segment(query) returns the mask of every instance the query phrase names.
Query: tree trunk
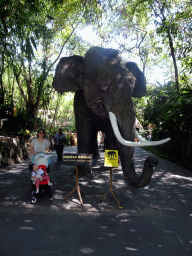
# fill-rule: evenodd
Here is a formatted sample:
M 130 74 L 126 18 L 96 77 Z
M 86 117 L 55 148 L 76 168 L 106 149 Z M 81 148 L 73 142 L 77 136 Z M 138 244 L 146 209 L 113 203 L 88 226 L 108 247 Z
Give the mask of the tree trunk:
M 169 26 L 166 25 L 166 18 L 164 14 L 164 10 L 163 8 L 161 9 L 162 19 L 163 25 L 166 29 L 169 42 L 169 46 L 171 51 L 171 54 L 173 61 L 174 66 L 175 80 L 176 87 L 179 93 L 179 89 L 178 74 L 178 70 L 176 61 L 175 52 L 173 44 L 173 41 L 171 35 Z
M 175 79 L 176 87 L 179 93 L 179 89 L 178 74 L 178 70 L 176 60 L 174 48 L 173 43 L 170 32 L 169 33 L 169 29 L 168 31 L 167 34 L 168 32 L 169 44 L 171 52 L 171 54 L 173 61 L 174 67 Z

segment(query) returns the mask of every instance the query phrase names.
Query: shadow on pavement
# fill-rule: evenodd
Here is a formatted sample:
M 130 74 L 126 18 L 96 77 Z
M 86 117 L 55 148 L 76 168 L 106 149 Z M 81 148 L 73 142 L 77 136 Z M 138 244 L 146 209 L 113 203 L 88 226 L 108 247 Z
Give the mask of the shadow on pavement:
M 92 174 L 87 176 L 80 176 L 79 180 L 84 206 L 79 204 L 76 192 L 65 200 L 65 196 L 75 187 L 75 166 L 67 166 L 58 161 L 55 152 L 50 152 L 51 161 L 50 172 L 53 185 L 52 191 L 54 199 L 51 203 L 48 197 L 42 198 L 35 204 L 31 204 L 30 200 L 31 186 L 30 181 L 29 160 L 23 162 L 10 167 L 0 168 L 0 183 L 1 187 L 0 200 L 0 255 L 58 255 L 145 255 L 191 255 L 192 243 L 192 210 L 191 206 L 192 190 L 192 176 L 191 172 L 163 159 L 159 159 L 159 163 L 154 172 L 151 183 L 147 187 L 140 189 L 130 188 L 126 183 L 120 166 L 113 169 L 113 188 L 123 208 L 119 210 L 112 195 L 108 194 L 102 201 L 98 202 L 99 197 L 109 189 L 109 170 L 103 166 L 104 152 L 101 152 L 101 156 L 92 168 Z M 144 162 L 149 153 L 139 148 L 135 148 L 135 166 L 140 173 Z M 76 147 L 66 147 L 64 152 L 76 152 Z

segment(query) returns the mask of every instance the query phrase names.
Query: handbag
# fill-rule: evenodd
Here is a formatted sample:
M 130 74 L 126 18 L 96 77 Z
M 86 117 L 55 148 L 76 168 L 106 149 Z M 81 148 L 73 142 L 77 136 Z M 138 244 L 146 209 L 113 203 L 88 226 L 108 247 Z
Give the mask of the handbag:
M 62 134 L 61 133 L 57 139 L 55 139 L 55 143 L 54 147 L 56 148 L 56 145 L 58 141 L 58 145 L 61 145 L 63 143 L 63 139 L 59 139 L 61 135 L 64 135 Z

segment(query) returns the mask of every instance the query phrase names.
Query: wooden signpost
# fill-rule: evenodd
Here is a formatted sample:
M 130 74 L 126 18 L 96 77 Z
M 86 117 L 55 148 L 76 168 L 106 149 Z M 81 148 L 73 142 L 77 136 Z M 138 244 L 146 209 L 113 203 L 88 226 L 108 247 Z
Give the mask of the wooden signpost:
M 82 196 L 81 198 L 81 193 L 79 185 L 79 179 L 78 166 L 81 165 L 91 166 L 92 164 L 92 155 L 90 154 L 67 154 L 67 153 L 63 155 L 63 163 L 67 165 L 76 165 L 76 184 L 75 188 L 64 198 L 66 199 L 77 190 L 79 198 L 81 205 L 83 205 Z
M 67 153 L 63 155 L 63 163 L 66 165 L 76 165 L 76 184 L 75 188 L 64 198 L 66 199 L 71 195 L 77 190 L 78 196 L 79 196 L 80 204 L 83 205 L 83 201 L 81 195 L 81 193 L 79 185 L 79 179 L 78 166 L 81 165 L 91 166 L 92 164 L 92 154 L 69 154 Z M 121 207 L 121 205 L 117 198 L 117 197 L 112 187 L 112 168 L 117 167 L 118 167 L 118 150 L 105 150 L 105 157 L 104 166 L 105 166 L 109 167 L 110 175 L 110 187 L 108 191 L 102 196 L 99 199 L 100 202 L 109 192 L 111 192 L 115 199 L 120 209 Z
M 110 175 L 110 187 L 108 191 L 103 195 L 99 198 L 99 201 L 101 201 L 107 194 L 111 192 L 115 199 L 119 207 L 121 207 L 121 205 L 116 196 L 115 192 L 113 191 L 112 184 L 112 168 L 114 167 L 118 167 L 118 150 L 105 150 L 105 157 L 104 166 L 105 166 L 109 167 Z

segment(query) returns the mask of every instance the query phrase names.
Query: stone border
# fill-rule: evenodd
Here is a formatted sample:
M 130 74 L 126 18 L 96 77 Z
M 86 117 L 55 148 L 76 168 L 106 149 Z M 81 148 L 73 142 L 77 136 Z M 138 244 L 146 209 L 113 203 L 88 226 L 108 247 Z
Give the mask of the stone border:
M 0 166 L 3 165 L 10 165 L 21 161 L 26 159 L 30 157 L 30 143 L 31 141 L 34 137 L 29 138 L 25 136 L 0 136 Z M 52 136 L 46 136 L 47 138 L 50 142 L 50 149 L 53 149 L 54 147 L 54 143 L 53 138 L 50 137 Z

